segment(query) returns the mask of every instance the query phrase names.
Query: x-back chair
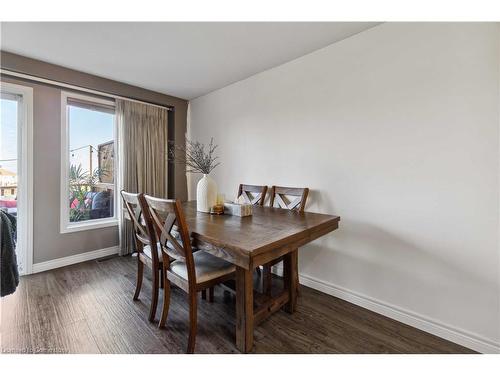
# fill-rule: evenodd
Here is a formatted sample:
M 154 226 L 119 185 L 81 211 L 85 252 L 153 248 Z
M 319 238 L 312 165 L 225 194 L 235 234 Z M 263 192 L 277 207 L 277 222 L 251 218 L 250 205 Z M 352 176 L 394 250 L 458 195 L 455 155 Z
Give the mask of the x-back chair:
M 263 206 L 265 200 L 266 194 L 268 187 L 266 186 L 252 185 L 240 184 L 238 191 L 238 197 L 243 196 L 246 203 L 254 205 L 258 205 Z
M 122 190 L 121 195 L 129 218 L 132 223 L 137 252 L 138 265 L 136 287 L 133 299 L 138 300 L 141 289 L 145 265 L 152 269 L 152 293 L 149 317 L 149 321 L 154 321 L 156 313 L 158 300 L 159 287 L 163 286 L 161 274 L 162 272 L 162 264 L 161 249 L 156 239 L 156 236 L 152 226 L 148 226 L 147 220 L 144 220 L 147 213 L 145 209 L 145 201 L 142 193 L 130 193 Z
M 238 189 L 238 193 L 237 197 L 243 196 L 245 203 L 263 206 L 265 201 L 266 194 L 269 186 L 254 185 L 240 184 Z M 259 275 L 261 274 L 260 267 L 256 269 Z
M 188 293 L 189 299 L 189 309 L 190 325 L 187 352 L 194 353 L 197 324 L 197 294 L 201 291 L 212 288 L 217 284 L 227 281 L 235 277 L 235 266 L 204 251 L 193 252 L 190 236 L 181 203 L 177 200 L 167 200 L 145 195 L 144 197 L 148 212 L 145 216 L 146 220 L 151 221 L 160 243 L 163 262 L 164 294 L 164 302 L 159 327 L 165 327 L 169 310 L 170 298 L 170 282 Z
M 304 211 L 307 198 L 309 192 L 309 188 L 295 188 L 276 186 L 271 187 L 270 207 L 277 207 L 290 210 L 295 210 L 299 212 L 303 212 Z M 293 199 L 288 199 L 288 197 L 293 197 Z
M 290 210 L 294 210 L 302 213 L 304 210 L 309 190 L 308 188 L 296 188 L 276 186 L 272 186 L 271 191 L 270 206 Z M 263 292 L 269 295 L 271 294 L 271 282 L 272 278 L 271 271 L 272 266 L 280 262 L 283 258 L 278 258 L 269 263 L 265 264 L 263 267 Z M 299 285 L 298 278 L 298 274 L 296 278 L 297 282 L 297 291 Z

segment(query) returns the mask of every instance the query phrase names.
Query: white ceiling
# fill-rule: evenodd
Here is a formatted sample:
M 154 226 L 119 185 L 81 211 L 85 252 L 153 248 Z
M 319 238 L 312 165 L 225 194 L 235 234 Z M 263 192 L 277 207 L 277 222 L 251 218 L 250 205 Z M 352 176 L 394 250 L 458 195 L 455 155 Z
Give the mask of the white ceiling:
M 185 23 L 66 23 L 1 23 L 1 25 L 1 49 L 7 51 L 167 94 L 187 99 L 191 99 L 304 55 L 376 25 L 376 23 Z

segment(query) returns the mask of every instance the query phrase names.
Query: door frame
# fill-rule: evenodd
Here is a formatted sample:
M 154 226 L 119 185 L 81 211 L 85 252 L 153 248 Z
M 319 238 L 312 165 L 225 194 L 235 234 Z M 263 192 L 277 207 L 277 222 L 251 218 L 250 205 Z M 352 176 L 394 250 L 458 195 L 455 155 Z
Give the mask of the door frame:
M 18 198 L 17 207 L 18 211 L 17 242 L 16 254 L 19 248 L 23 250 L 22 256 L 24 260 L 24 268 L 20 275 L 27 275 L 32 273 L 33 259 L 33 89 L 34 88 L 2 81 L 0 83 L 0 91 L 11 94 L 18 95 L 22 97 L 18 105 L 18 142 L 17 146 L 18 168 Z

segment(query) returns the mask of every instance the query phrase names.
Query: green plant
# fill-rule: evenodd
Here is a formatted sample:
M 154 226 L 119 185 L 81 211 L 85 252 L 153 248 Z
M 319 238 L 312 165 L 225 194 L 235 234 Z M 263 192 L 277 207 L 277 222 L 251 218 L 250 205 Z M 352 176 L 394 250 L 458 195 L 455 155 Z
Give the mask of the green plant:
M 105 170 L 97 168 L 90 173 L 82 168 L 81 164 L 77 165 L 70 165 L 69 176 L 69 199 L 70 209 L 69 216 L 70 222 L 82 221 L 90 219 L 90 210 L 91 208 L 87 202 L 86 196 L 88 192 L 95 191 L 96 186 L 102 177 L 107 175 Z

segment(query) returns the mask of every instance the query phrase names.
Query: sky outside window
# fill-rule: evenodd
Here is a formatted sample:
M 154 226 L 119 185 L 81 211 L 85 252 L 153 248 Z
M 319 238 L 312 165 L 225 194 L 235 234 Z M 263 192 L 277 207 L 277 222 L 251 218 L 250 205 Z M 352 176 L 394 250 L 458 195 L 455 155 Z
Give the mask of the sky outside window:
M 0 131 L 0 167 L 12 172 L 17 173 L 17 160 L 9 161 L 3 161 L 6 159 L 17 159 L 17 131 L 18 101 L 1 98 Z
M 91 110 L 69 105 L 69 138 L 70 160 L 71 164 L 78 166 L 80 163 L 84 170 L 88 171 L 90 166 L 89 145 L 93 145 L 92 162 L 92 170 L 98 169 L 98 161 L 97 148 L 99 144 L 114 140 L 114 115 L 109 113 Z

